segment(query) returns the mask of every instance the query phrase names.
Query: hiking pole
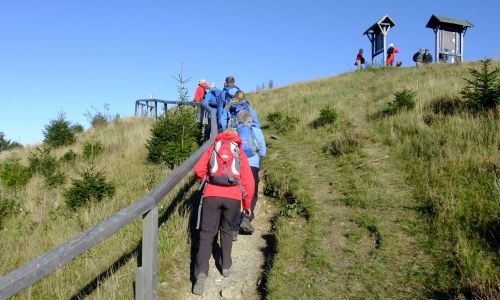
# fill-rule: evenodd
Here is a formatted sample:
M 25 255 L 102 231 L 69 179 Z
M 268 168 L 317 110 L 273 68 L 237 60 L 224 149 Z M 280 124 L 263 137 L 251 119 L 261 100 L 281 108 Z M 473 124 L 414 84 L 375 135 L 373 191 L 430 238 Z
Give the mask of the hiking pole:
M 201 195 L 198 208 L 197 221 L 196 225 L 196 229 L 198 230 L 200 229 L 201 217 L 203 202 L 203 195 L 204 189 L 206 182 L 206 176 L 201 183 L 199 190 L 200 192 L 201 190 Z

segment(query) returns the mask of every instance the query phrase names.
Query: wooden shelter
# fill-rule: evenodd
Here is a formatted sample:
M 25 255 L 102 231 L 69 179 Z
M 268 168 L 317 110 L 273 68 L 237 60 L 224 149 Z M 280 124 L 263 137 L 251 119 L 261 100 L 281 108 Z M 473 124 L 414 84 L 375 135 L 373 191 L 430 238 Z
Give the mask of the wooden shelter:
M 387 15 L 386 15 L 366 30 L 362 35 L 367 35 L 371 43 L 371 47 L 372 65 L 374 62 L 374 57 L 381 53 L 383 54 L 383 65 L 386 66 L 386 55 L 387 51 L 386 42 L 386 37 L 390 28 L 395 27 L 395 22 Z
M 435 62 L 461 62 L 464 58 L 464 35 L 468 28 L 473 26 L 469 21 L 465 20 L 451 19 L 453 18 L 432 15 L 426 26 L 428 28 L 432 28 L 435 33 Z

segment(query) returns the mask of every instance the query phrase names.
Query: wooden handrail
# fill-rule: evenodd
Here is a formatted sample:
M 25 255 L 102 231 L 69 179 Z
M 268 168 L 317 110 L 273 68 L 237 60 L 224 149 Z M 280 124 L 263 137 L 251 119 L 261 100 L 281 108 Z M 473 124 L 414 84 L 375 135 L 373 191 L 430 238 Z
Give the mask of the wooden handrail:
M 203 153 L 213 142 L 216 134 L 211 134 L 210 139 L 203 144 L 200 148 L 179 166 L 145 197 L 135 202 L 75 237 L 67 242 L 29 262 L 0 278 L 0 299 L 6 299 L 31 285 L 69 262 L 84 252 L 92 248 L 107 238 L 111 235 L 140 217 L 144 217 L 143 238 L 143 266 L 149 271 L 149 275 L 142 271 L 145 279 L 139 285 L 145 290 L 135 295 L 137 299 L 156 299 L 156 263 L 157 247 L 151 248 L 151 241 L 157 240 L 157 205 L 192 169 Z M 202 103 L 193 103 L 192 106 L 201 106 L 201 117 L 205 109 L 211 113 L 210 131 L 217 133 L 217 126 L 215 110 Z M 153 218 L 147 216 L 151 211 Z M 152 228 L 151 224 L 156 224 L 156 228 Z M 147 252 L 153 252 L 149 258 Z M 150 265 L 145 264 L 146 260 Z

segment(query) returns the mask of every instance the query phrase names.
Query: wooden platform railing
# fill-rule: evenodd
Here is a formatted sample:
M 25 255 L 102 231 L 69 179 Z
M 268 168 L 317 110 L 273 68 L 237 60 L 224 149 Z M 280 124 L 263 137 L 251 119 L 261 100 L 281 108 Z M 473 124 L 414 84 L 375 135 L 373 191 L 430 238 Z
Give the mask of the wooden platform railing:
M 92 227 L 71 240 L 29 262 L 0 278 L 0 299 L 6 299 L 31 285 L 66 264 L 86 251 L 92 248 L 138 218 L 143 216 L 142 243 L 142 259 L 136 271 L 136 299 L 157 299 L 157 278 L 156 274 L 158 246 L 158 204 L 185 176 L 189 174 L 203 153 L 213 141 L 216 134 L 211 134 L 209 139 L 193 154 L 168 176 L 154 189 L 144 197 Z M 193 103 L 192 106 L 202 106 L 202 116 L 204 111 L 209 111 L 211 116 L 210 132 L 217 133 L 217 127 L 215 111 L 206 105 L 199 103 Z

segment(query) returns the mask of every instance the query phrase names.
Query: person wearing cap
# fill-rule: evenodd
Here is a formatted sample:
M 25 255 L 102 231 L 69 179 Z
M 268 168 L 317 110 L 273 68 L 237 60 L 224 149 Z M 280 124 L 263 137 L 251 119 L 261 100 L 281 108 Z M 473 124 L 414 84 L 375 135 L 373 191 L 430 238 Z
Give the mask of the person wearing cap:
M 386 64 L 389 66 L 393 66 L 394 64 L 395 58 L 395 54 L 400 52 L 399 51 L 397 48 L 395 48 L 393 43 L 391 43 L 390 45 L 389 43 L 389 47 L 387 50 L 388 58 L 387 56 Z
M 201 102 L 204 98 L 206 93 L 209 88 L 209 87 L 205 79 L 201 79 L 195 92 L 195 94 L 193 100 L 195 102 Z

